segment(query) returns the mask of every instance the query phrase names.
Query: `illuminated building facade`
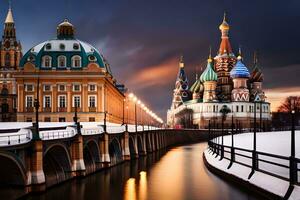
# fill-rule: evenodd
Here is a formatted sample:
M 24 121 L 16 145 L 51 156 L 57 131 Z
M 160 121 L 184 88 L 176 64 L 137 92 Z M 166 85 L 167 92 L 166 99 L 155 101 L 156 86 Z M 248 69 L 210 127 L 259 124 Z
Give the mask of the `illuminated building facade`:
M 167 122 L 169 127 L 192 127 L 207 128 L 209 123 L 219 123 L 223 118 L 225 125 L 229 125 L 232 119 L 243 127 L 252 127 L 255 115 L 260 128 L 268 128 L 271 119 L 270 110 L 270 103 L 266 102 L 266 97 L 262 88 L 263 79 L 263 75 L 258 65 L 257 58 L 255 58 L 254 66 L 251 74 L 243 62 L 241 51 L 239 49 L 239 54 L 237 58 L 232 50 L 229 40 L 229 26 L 224 15 L 223 21 L 219 27 L 221 34 L 221 43 L 217 55 L 213 58 L 209 55 L 206 68 L 202 73 L 200 77 L 197 76 L 195 81 L 188 91 L 188 81 L 183 68 L 182 58 L 179 63 L 179 72 L 173 94 L 173 99 L 171 107 L 168 111 L 167 116 Z M 226 115 L 224 111 L 227 110 Z

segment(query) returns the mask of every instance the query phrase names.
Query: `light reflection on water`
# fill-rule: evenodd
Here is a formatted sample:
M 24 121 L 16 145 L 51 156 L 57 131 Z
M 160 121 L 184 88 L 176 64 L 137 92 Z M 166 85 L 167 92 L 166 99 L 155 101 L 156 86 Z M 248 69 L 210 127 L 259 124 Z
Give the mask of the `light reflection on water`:
M 150 154 L 134 161 L 125 163 L 100 172 L 82 179 L 67 182 L 51 189 L 41 195 L 28 197 L 28 199 L 70 199 L 74 200 L 81 199 L 89 199 L 136 200 L 214 200 L 236 200 L 250 200 L 259 199 L 244 191 L 242 191 L 235 186 L 229 184 L 211 173 L 205 168 L 202 158 L 202 153 L 206 145 L 204 142 L 198 144 L 190 145 L 174 148 L 167 152 L 161 152 Z

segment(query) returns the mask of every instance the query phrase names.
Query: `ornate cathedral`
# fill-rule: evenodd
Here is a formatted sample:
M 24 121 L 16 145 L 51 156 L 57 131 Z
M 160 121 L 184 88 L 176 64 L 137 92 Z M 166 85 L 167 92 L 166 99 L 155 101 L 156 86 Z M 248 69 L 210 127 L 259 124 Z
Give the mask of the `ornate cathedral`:
M 207 128 L 209 121 L 214 122 L 220 122 L 222 119 L 226 125 L 230 124 L 232 119 L 239 122 L 243 128 L 247 128 L 252 127 L 254 122 L 255 115 L 260 128 L 264 128 L 268 127 L 271 119 L 270 108 L 270 103 L 266 102 L 266 97 L 262 87 L 263 79 L 263 75 L 258 65 L 258 60 L 255 56 L 253 70 L 250 72 L 243 62 L 242 52 L 240 48 L 237 57 L 234 55 L 229 39 L 229 31 L 230 27 L 224 15 L 223 21 L 219 27 L 221 34 L 221 42 L 220 47 L 216 56 L 213 59 L 210 52 L 207 62 L 207 66 L 199 78 L 196 73 L 196 81 L 189 87 L 188 79 L 186 75 L 183 57 L 180 58 L 179 65 L 179 70 L 175 85 L 171 107 L 168 111 L 167 116 L 167 122 L 169 127 L 186 128 Z

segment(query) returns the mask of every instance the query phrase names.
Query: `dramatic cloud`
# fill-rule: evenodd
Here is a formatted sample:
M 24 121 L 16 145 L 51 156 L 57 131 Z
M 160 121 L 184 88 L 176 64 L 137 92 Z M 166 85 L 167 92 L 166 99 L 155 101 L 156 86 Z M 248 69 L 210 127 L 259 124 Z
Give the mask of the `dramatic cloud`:
M 217 52 L 220 40 L 220 34 L 218 27 L 222 19 L 223 12 L 226 11 L 230 28 L 230 39 L 233 49 L 237 53 L 238 45 L 242 46 L 244 61 L 250 70 L 252 66 L 252 55 L 254 50 L 259 50 L 260 64 L 265 76 L 264 86 L 268 91 L 269 100 L 276 105 L 279 100 L 273 100 L 277 93 L 283 95 L 296 94 L 299 89 L 299 82 L 297 77 L 300 73 L 299 39 L 300 31 L 299 21 L 300 15 L 299 11 L 300 1 L 296 0 L 284 1 L 264 0 L 266 1 L 256 0 L 249 1 L 229 0 L 221 1 L 217 0 L 205 1 L 194 0 L 186 1 L 178 0 L 168 1 L 154 0 L 150 1 L 128 0 L 101 1 L 97 0 L 54 0 L 48 1 L 29 0 L 25 1 L 13 1 L 13 12 L 17 30 L 17 36 L 21 41 L 24 51 L 42 41 L 55 37 L 57 24 L 67 18 L 75 25 L 77 37 L 94 45 L 101 51 L 110 63 L 114 75 L 119 82 L 125 83 L 128 88 L 133 91 L 151 107 L 162 116 L 166 117 L 166 110 L 170 107 L 178 65 L 177 61 L 181 53 L 185 55 L 186 69 L 190 83 L 194 82 L 195 72 L 200 72 L 200 67 L 205 68 L 209 45 L 213 46 L 213 55 Z M 7 1 L 0 1 L 0 19 L 5 19 L 7 5 Z

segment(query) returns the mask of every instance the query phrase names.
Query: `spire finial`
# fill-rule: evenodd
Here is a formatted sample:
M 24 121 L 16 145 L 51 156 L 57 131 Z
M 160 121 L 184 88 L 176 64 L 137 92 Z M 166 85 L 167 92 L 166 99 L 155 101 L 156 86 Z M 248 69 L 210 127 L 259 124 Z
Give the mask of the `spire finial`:
M 242 54 L 241 45 L 239 45 L 239 50 L 237 59 L 240 60 L 242 60 Z
M 254 51 L 254 64 L 255 66 L 258 62 L 258 52 L 256 51 Z
M 11 0 L 9 0 L 9 10 L 11 10 Z
M 197 82 L 198 79 L 198 73 L 196 73 L 195 78 Z
M 11 4 L 11 0 L 9 0 L 9 7 L 5 22 L 6 23 L 14 23 L 13 16 L 12 15 Z
M 209 46 L 209 57 L 207 61 L 210 63 L 212 62 L 211 53 L 211 46 Z
M 226 11 L 224 11 L 223 17 L 223 21 L 226 21 Z
M 184 67 L 184 58 L 182 54 L 181 54 L 180 58 L 179 67 L 182 68 Z

